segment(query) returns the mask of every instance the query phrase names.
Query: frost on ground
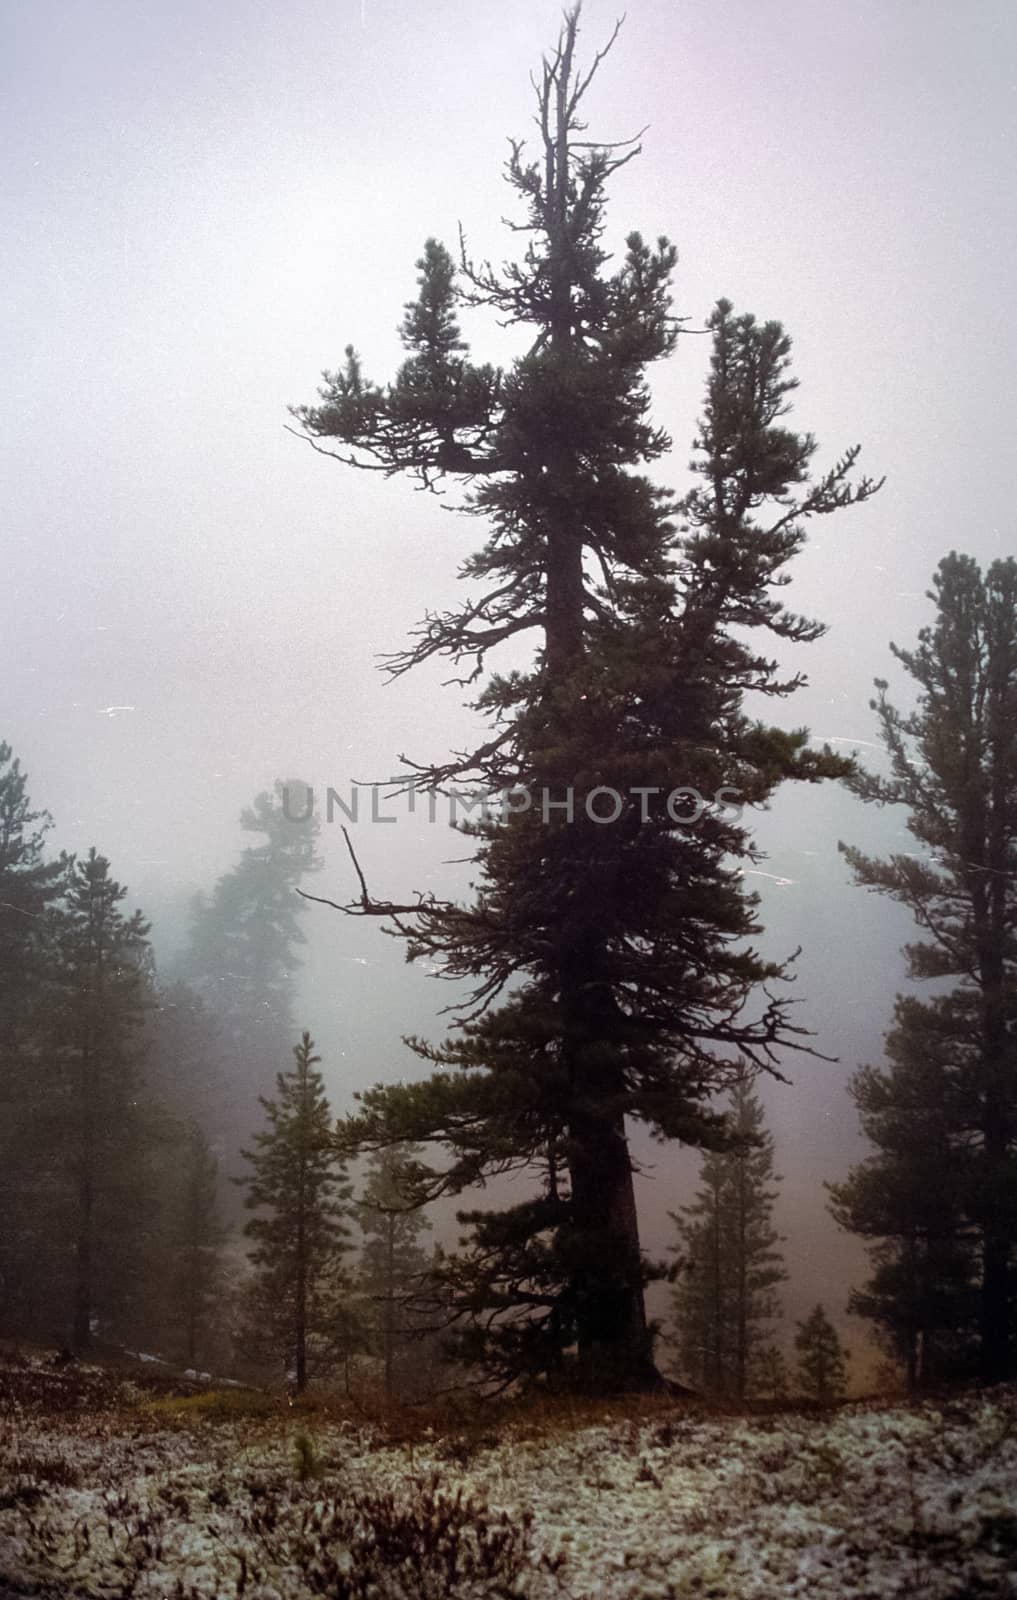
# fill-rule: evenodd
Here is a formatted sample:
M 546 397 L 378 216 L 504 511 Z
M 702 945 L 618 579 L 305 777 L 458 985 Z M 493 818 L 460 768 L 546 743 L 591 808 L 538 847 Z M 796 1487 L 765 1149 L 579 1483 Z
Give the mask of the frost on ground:
M 471 1432 L 394 1444 L 359 1421 L 272 1411 L 250 1416 L 236 1391 L 175 1401 L 93 1369 L 54 1370 L 40 1362 L 0 1365 L 0 1588 L 48 1596 L 151 1600 L 245 1596 L 249 1600 L 448 1600 L 511 1595 L 538 1600 L 678 1600 L 693 1596 L 730 1600 L 906 1596 L 935 1600 L 1017 1595 L 1017 1390 L 1012 1388 L 912 1406 L 858 1403 L 826 1415 L 791 1412 L 749 1418 L 708 1415 L 674 1405 L 626 1422 L 610 1407 L 600 1423 L 502 1421 L 498 1437 Z

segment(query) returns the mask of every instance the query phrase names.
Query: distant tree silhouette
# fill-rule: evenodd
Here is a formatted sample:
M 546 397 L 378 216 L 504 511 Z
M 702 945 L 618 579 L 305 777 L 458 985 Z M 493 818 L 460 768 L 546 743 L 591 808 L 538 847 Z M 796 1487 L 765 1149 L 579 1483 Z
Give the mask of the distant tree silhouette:
M 799 1386 L 806 1396 L 826 1405 L 843 1395 L 846 1379 L 847 1360 L 838 1335 L 821 1304 L 817 1304 L 808 1318 L 797 1324 L 795 1347 L 798 1353 L 797 1377 Z
M 293 1015 L 300 948 L 306 940 L 300 923 L 307 906 L 296 891 L 307 875 L 321 868 L 316 849 L 319 821 L 306 805 L 306 788 L 295 779 L 258 795 L 241 816 L 242 828 L 261 842 L 244 847 L 237 865 L 220 878 L 211 894 L 194 899 L 189 944 L 175 965 L 174 976 L 187 986 L 167 990 L 163 1003 L 175 1013 L 164 1017 L 169 1043 L 176 1034 L 183 1040 L 191 1079 L 188 1113 L 198 1117 L 227 1176 L 237 1176 L 239 1147 L 253 1130 L 258 1096 L 271 1091 L 280 1059 L 285 1059 L 294 1030 Z
M 772 1136 L 764 1128 L 762 1106 L 743 1075 L 732 1090 L 730 1115 L 731 1147 L 708 1153 L 702 1160 L 699 1191 L 693 1203 L 671 1217 L 678 1229 L 679 1285 L 674 1296 L 674 1314 L 685 1371 L 692 1382 L 708 1390 L 746 1397 L 756 1359 L 781 1309 L 776 1289 L 786 1278 L 772 1213 L 776 1195 Z
M 758 1396 L 780 1400 L 786 1397 L 790 1387 L 790 1377 L 786 1359 L 782 1351 L 775 1345 L 771 1344 L 759 1350 L 753 1360 L 753 1390 Z

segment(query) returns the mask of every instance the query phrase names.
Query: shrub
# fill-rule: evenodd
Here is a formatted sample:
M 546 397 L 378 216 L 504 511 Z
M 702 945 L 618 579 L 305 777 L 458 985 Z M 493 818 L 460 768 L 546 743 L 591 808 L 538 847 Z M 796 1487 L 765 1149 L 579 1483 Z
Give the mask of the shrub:
M 556 1575 L 564 1558 L 530 1558 L 529 1541 L 532 1512 L 510 1518 L 507 1512 L 496 1513 L 461 1490 L 445 1493 L 436 1474 L 415 1482 L 412 1493 L 347 1491 L 339 1498 L 324 1499 L 294 1486 L 288 1505 L 278 1496 L 255 1500 L 243 1516 L 244 1525 L 275 1565 L 297 1569 L 309 1595 L 327 1596 L 329 1600 L 448 1600 L 449 1595 L 527 1595 L 529 1577 Z

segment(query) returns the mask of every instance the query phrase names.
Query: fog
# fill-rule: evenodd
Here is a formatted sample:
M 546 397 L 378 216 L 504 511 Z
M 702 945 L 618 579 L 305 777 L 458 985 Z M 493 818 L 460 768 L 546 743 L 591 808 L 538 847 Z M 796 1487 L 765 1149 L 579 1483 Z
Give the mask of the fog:
M 531 132 L 530 72 L 555 35 L 560 11 L 546 0 L 346 0 L 200 5 L 193 0 L 6 0 L 3 15 L 5 473 L 2 617 L 4 712 L 1 731 L 29 773 L 32 800 L 53 812 L 58 847 L 102 850 L 151 920 L 157 957 L 168 960 L 183 934 L 188 898 L 230 868 L 242 843 L 238 813 L 277 777 L 301 773 L 321 796 L 466 744 L 475 721 L 435 668 L 386 684 L 376 665 L 425 613 L 456 602 L 456 568 L 480 531 L 408 485 L 326 463 L 288 430 L 287 404 L 306 402 L 351 339 L 378 381 L 391 376 L 400 354 L 396 329 L 426 235 L 500 261 L 516 243 L 499 221 L 512 202 L 500 176 L 509 137 Z M 630 0 L 626 23 L 590 97 L 591 136 L 623 139 L 647 124 L 642 155 L 613 181 L 610 244 L 633 228 L 677 242 L 676 309 L 699 329 L 717 297 L 785 323 L 795 342 L 796 424 L 817 434 L 822 466 L 861 441 L 863 469 L 888 481 L 873 504 L 823 524 L 795 566 L 788 604 L 829 624 L 827 636 L 788 657 L 810 681 L 776 716 L 878 762 L 870 680 L 883 674 L 904 695 L 887 643 L 909 644 L 932 613 L 924 594 L 939 558 L 956 547 L 985 562 L 1013 550 L 1012 486 L 1017 398 L 1008 302 L 1017 243 L 1014 195 L 1017 15 L 1005 0 L 986 0 L 970 14 L 937 0 L 755 4 L 748 0 Z M 875 852 L 902 845 L 903 818 L 865 809 L 840 790 L 785 791 L 758 823 L 764 949 L 798 959 L 799 1016 L 833 1064 L 785 1056 L 789 1085 L 765 1089 L 785 1191 L 790 1316 L 822 1298 L 840 1316 L 860 1253 L 826 1218 L 822 1181 L 842 1175 L 861 1148 L 845 1084 L 859 1062 L 877 1060 L 903 970 L 906 917 L 850 884 L 835 848 L 840 837 Z M 338 1111 L 358 1086 L 420 1070 L 399 1039 L 410 1030 L 438 1037 L 448 992 L 371 924 L 311 909 L 298 1015 L 317 1039 Z M 465 890 L 464 841 L 393 804 L 394 824 L 357 824 L 357 851 L 376 894 Z M 688 336 L 654 382 L 656 418 L 676 439 L 657 479 L 682 490 L 708 355 L 707 340 Z M 693 1155 L 639 1143 L 643 1238 L 654 1252 L 696 1169 Z M 318 893 L 345 900 L 354 888 L 338 825 L 324 825 Z M 463 325 L 478 358 L 505 359 L 519 344 L 485 319 Z M 617 10 L 608 0 L 586 0 L 584 52 L 607 41 Z

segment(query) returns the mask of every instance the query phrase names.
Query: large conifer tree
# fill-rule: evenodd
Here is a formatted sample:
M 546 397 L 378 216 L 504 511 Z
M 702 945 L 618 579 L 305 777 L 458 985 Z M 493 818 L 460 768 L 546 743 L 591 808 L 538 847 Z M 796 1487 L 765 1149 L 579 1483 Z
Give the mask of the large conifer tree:
M 892 1183 L 900 1208 L 896 1221 L 885 1212 L 884 1240 L 899 1240 L 888 1259 L 896 1275 L 894 1322 L 906 1328 L 922 1298 L 926 1329 L 942 1328 L 943 1306 L 935 1298 L 960 1287 L 964 1223 L 977 1234 L 981 1371 L 991 1381 L 1014 1373 L 1014 1257 L 1017 1246 L 1017 618 L 1017 561 L 997 559 L 983 575 L 974 559 L 953 552 L 941 562 L 933 581 L 934 622 L 920 631 L 916 650 L 890 648 L 917 688 L 917 706 L 907 714 L 894 708 L 880 679 L 874 703 L 891 768 L 887 777 L 859 773 L 853 782 L 864 799 L 908 807 L 907 826 L 922 851 L 879 860 L 842 846 L 859 882 L 906 905 L 923 936 L 905 949 L 911 978 L 939 980 L 940 992 L 925 1003 L 910 998 L 899 1010 L 891 1073 L 864 1080 L 860 1109 L 868 1115 L 870 1091 L 877 1096 L 867 1130 L 878 1145 L 877 1165 L 864 1168 L 836 1193 L 843 1221 L 877 1240 L 881 1235 L 871 1202 L 876 1173 Z M 944 1162 L 937 1166 L 921 1143 L 921 1127 L 933 1128 Z M 958 1333 L 964 1333 L 963 1296 L 953 1293 Z M 901 1127 L 901 1112 L 911 1101 L 911 1128 Z
M 491 677 L 475 702 L 493 726 L 480 748 L 415 772 L 425 789 L 464 779 L 511 795 L 506 816 L 477 823 L 479 896 L 469 908 L 425 899 L 399 906 L 372 901 L 365 880 L 349 912 L 392 917 L 410 946 L 474 988 L 448 1044 L 416 1048 L 440 1070 L 426 1083 L 373 1090 L 345 1137 L 368 1146 L 408 1139 L 443 1145 L 449 1159 L 420 1165 L 419 1196 L 460 1191 L 496 1172 L 528 1171 L 539 1193 L 498 1213 L 468 1213 L 473 1245 L 451 1269 L 472 1329 L 472 1352 L 494 1375 L 571 1375 L 587 1387 L 655 1384 L 643 1298 L 647 1270 L 640 1251 L 626 1118 L 641 1120 L 662 1137 L 697 1141 L 712 1122 L 705 1102 L 734 1051 L 764 1069 L 795 1035 L 779 998 L 753 994 L 787 974 L 754 952 L 755 906 L 737 871 L 752 846 L 736 815 L 708 801 L 726 784 L 746 803 L 763 802 L 783 778 L 817 779 L 844 770 L 831 753 L 810 751 L 806 735 L 766 728 L 742 712 L 745 690 L 779 696 L 796 687 L 747 641 L 759 626 L 788 641 L 815 639 L 822 627 L 785 611 L 776 593 L 804 536 L 804 520 L 867 497 L 874 485 L 848 482 L 857 450 L 810 484 L 811 439 L 781 425 L 791 389 L 788 339 L 779 324 L 738 315 L 722 300 L 709 322 L 714 354 L 694 468 L 702 483 L 678 505 L 642 473 L 671 443 L 650 420 L 646 368 L 673 352 L 680 327 L 669 301 L 674 248 L 631 232 L 616 266 L 603 246 L 606 182 L 639 148 L 590 142 L 579 111 L 604 53 L 583 73 L 576 63 L 578 9 L 571 11 L 537 84 L 539 146 L 534 160 L 515 142 L 506 170 L 529 238 L 523 259 L 498 271 L 428 241 L 401 331 L 408 355 L 391 386 L 370 383 L 352 346 L 314 405 L 295 412 L 314 447 L 361 467 L 437 485 L 451 475 L 466 483 L 465 511 L 487 522 L 487 540 L 462 568 L 472 593 L 459 611 L 429 616 L 393 671 L 444 656 L 477 683 L 493 646 L 531 632 L 538 649 L 531 671 Z M 479 305 L 532 332 L 529 351 L 504 372 L 471 361 L 456 314 Z

